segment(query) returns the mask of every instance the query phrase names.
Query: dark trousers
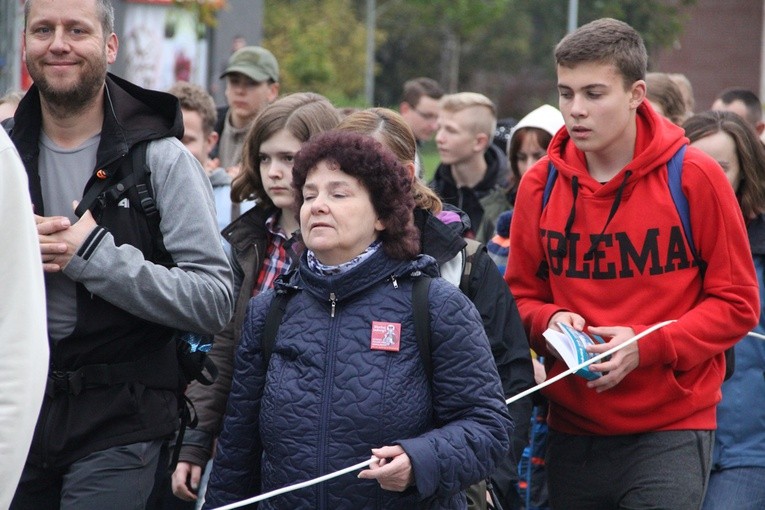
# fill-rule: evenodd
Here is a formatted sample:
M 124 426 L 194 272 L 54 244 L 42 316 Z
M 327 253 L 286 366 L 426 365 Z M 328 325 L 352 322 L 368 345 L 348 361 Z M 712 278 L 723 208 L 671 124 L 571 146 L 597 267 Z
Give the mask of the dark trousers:
M 50 470 L 26 464 L 10 510 L 82 510 L 99 509 L 122 510 L 143 510 L 153 487 L 162 440 L 156 440 L 115 447 L 93 453 L 60 470 Z
M 714 431 L 669 431 L 619 436 L 573 436 L 550 430 L 547 454 L 547 463 L 550 504 L 553 509 L 577 510 L 640 509 L 698 510 L 702 503 L 709 477 Z

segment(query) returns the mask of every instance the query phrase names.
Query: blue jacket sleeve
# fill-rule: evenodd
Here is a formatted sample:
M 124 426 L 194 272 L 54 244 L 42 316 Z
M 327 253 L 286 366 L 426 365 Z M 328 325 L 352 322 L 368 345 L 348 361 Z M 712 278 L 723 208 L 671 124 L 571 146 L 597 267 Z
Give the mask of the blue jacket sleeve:
M 260 492 L 260 481 L 262 445 L 259 433 L 259 415 L 267 367 L 264 367 L 261 350 L 261 335 L 267 310 L 273 297 L 273 291 L 269 291 L 258 296 L 250 301 L 243 327 L 241 341 L 236 354 L 234 373 L 222 432 L 219 438 L 215 459 L 206 496 L 205 508 L 213 508 L 249 498 Z
M 432 396 L 436 428 L 416 438 L 397 441 L 406 452 L 412 463 L 416 487 L 422 500 L 436 494 L 452 494 L 489 476 L 501 458 L 509 454 L 511 433 L 513 425 L 505 404 L 501 384 L 480 316 L 470 301 L 456 288 L 437 278 L 430 289 L 431 349 L 433 365 Z

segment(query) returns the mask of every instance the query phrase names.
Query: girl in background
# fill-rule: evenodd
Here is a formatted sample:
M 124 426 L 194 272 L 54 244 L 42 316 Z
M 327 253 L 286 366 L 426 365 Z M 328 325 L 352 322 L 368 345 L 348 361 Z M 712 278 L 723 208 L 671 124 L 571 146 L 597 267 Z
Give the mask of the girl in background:
M 293 236 L 299 225 L 293 209 L 292 167 L 295 154 L 312 136 L 335 127 L 339 121 L 339 116 L 334 106 L 323 96 L 313 93 L 297 93 L 282 97 L 268 106 L 258 115 L 244 142 L 241 172 L 232 183 L 232 200 L 236 202 L 255 199 L 257 204 L 224 229 L 222 233 L 231 246 L 232 253 L 231 262 L 234 274 L 234 294 L 237 298 L 233 317 L 227 328 L 217 336 L 209 356 L 218 368 L 219 374 L 212 386 L 205 386 L 195 382 L 188 387 L 187 395 L 194 405 L 199 420 L 196 429 L 187 429 L 172 482 L 174 495 L 187 501 L 196 500 L 202 469 L 212 456 L 214 440 L 221 427 L 231 384 L 234 355 L 240 340 L 247 304 L 251 298 L 273 287 L 275 278 L 297 265 L 303 247 Z
M 765 341 L 748 335 L 735 345 L 735 369 L 732 376 L 722 384 L 722 399 L 717 408 L 718 427 L 715 436 L 711 474 L 702 510 L 719 510 L 723 509 L 752 510 L 765 508 L 765 407 L 762 402 L 765 391 Z M 761 307 L 765 296 L 763 277 L 765 269 L 765 153 L 763 146 L 750 126 L 735 113 L 719 111 L 709 111 L 689 118 L 683 126 L 692 145 L 702 150 L 719 162 L 734 190 L 747 226 L 747 230 L 760 290 Z M 764 334 L 765 314 L 760 314 L 760 323 L 754 331 Z

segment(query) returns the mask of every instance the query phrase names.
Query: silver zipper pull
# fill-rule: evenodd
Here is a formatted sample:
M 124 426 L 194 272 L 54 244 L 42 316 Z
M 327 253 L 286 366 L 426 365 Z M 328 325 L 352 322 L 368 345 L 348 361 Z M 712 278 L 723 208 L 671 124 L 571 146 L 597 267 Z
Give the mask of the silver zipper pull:
M 334 318 L 335 316 L 336 302 L 336 298 L 335 293 L 331 292 L 329 297 L 331 302 L 331 317 Z
M 392 275 L 391 278 L 392 283 L 395 289 L 398 289 L 398 284 L 396 279 L 394 275 Z

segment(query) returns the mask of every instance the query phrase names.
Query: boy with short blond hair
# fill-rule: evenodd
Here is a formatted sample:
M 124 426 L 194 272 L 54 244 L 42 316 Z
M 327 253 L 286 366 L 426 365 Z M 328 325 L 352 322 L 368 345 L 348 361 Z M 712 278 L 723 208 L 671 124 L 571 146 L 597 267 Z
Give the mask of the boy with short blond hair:
M 445 95 L 441 101 L 436 142 L 441 162 L 430 185 L 439 195 L 443 201 L 464 211 L 469 218 L 470 226 L 467 235 L 485 243 L 494 235 L 494 218 L 485 218 L 482 200 L 498 187 L 506 182 L 508 174 L 507 157 L 491 142 L 496 125 L 496 108 L 491 100 L 482 94 L 470 92 Z

